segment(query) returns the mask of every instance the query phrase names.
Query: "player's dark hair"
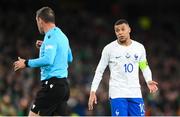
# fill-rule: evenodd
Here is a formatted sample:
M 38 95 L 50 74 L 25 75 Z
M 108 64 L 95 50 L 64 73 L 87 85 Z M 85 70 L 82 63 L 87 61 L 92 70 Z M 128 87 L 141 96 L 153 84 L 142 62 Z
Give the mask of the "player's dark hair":
M 42 7 L 41 9 L 37 10 L 36 15 L 37 18 L 41 18 L 42 20 L 46 22 L 50 22 L 55 23 L 55 14 L 53 10 L 49 7 Z
M 124 23 L 128 25 L 129 25 L 128 21 L 124 19 L 118 19 L 120 20 L 116 21 L 114 25 L 119 25 Z

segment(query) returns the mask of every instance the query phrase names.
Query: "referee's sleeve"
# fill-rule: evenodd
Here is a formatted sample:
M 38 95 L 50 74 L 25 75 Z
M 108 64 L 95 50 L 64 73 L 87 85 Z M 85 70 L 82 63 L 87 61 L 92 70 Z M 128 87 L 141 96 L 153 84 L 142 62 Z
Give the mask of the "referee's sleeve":
M 52 65 L 54 61 L 56 53 L 57 45 L 56 41 L 51 39 L 47 39 L 44 44 L 44 54 L 43 56 L 36 59 L 29 59 L 28 62 L 28 66 L 31 67 L 40 67 L 50 65 Z
M 107 46 L 103 49 L 102 53 L 101 58 L 95 72 L 94 78 L 92 82 L 91 89 L 91 91 L 95 91 L 95 93 L 97 89 L 102 78 L 102 76 L 106 67 L 107 67 L 109 59 L 109 56 Z
M 70 47 L 69 46 L 68 53 L 68 62 L 72 62 L 73 60 L 72 52 Z

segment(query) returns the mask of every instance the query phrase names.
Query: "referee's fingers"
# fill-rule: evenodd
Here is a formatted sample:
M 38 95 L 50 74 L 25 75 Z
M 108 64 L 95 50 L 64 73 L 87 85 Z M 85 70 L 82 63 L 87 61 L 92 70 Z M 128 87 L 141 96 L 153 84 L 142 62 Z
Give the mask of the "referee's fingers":
M 19 60 L 22 58 L 18 57 L 18 61 Z
M 16 71 L 20 68 L 17 66 L 16 66 L 14 67 L 14 71 Z

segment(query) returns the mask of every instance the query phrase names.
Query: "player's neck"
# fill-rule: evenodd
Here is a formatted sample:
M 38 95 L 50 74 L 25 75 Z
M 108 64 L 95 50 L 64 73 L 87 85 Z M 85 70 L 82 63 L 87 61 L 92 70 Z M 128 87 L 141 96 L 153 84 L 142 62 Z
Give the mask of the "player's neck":
M 47 32 L 51 29 L 55 27 L 55 24 L 53 23 L 47 23 L 44 27 L 44 32 L 46 33 Z
M 129 39 L 125 40 L 127 41 L 121 42 L 117 39 L 118 44 L 122 45 L 123 46 L 127 46 L 131 45 L 132 41 L 133 40 Z

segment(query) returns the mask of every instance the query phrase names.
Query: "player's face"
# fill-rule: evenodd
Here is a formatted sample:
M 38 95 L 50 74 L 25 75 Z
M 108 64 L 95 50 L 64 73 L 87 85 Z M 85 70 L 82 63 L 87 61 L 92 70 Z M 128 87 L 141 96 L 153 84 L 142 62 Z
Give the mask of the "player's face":
M 40 18 L 36 17 L 37 24 L 39 32 L 42 34 L 44 34 L 43 27 L 43 22 Z
M 123 24 L 115 25 L 114 29 L 115 31 L 115 33 L 117 37 L 119 42 L 123 43 L 127 41 L 129 38 L 130 40 L 130 29 L 129 25 L 128 25 L 124 23 Z

